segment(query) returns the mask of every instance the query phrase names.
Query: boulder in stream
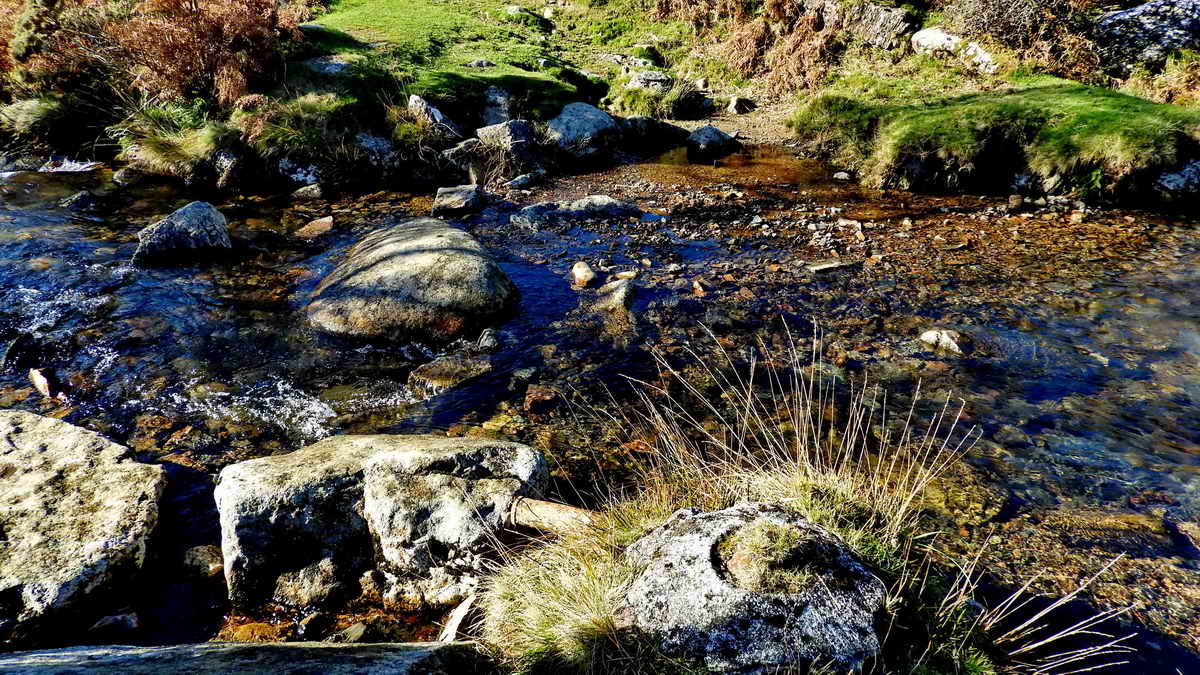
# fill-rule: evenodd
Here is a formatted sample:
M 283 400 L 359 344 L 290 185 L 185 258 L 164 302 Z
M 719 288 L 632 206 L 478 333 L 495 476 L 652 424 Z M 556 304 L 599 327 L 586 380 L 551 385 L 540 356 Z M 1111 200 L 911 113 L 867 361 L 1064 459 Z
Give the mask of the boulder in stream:
M 777 504 L 746 503 L 717 512 L 703 513 L 696 509 L 683 509 L 672 516 L 666 523 L 630 546 L 625 554 L 643 569 L 626 591 L 618 614 L 622 622 L 658 640 L 664 653 L 694 661 L 715 672 L 773 672 L 819 664 L 840 672 L 854 671 L 881 648 L 874 626 L 876 613 L 882 610 L 886 589 L 883 583 L 855 558 L 838 536 L 801 518 Z
M 620 144 L 622 133 L 622 127 L 614 117 L 594 106 L 583 103 L 573 103 L 564 107 L 563 111 L 548 124 L 548 137 L 562 150 L 578 159 L 589 159 L 601 157 L 610 153 Z
M 741 144 L 730 135 L 713 126 L 709 125 L 701 128 L 691 134 L 687 139 L 689 158 L 695 161 L 702 162 L 715 160 L 737 151 Z
M 148 540 L 158 520 L 160 499 L 166 483 L 163 468 L 134 462 L 128 449 L 93 433 L 58 420 L 23 412 L 0 412 L 0 478 L 0 639 L 24 643 L 47 641 L 46 626 L 54 626 L 55 640 L 70 639 L 72 630 L 82 630 L 126 606 L 145 559 Z
M 145 228 L 138 233 L 139 245 L 132 260 L 136 264 L 151 264 L 173 259 L 182 259 L 186 254 L 204 251 L 227 250 L 233 248 L 224 214 L 207 202 L 192 202 L 156 223 Z
M 451 605 L 476 588 L 487 555 L 517 496 L 538 497 L 544 489 L 549 472 L 540 451 L 515 443 L 431 436 L 339 436 L 294 452 L 235 464 L 223 470 L 215 494 L 221 522 L 223 554 L 230 599 L 237 608 L 252 608 L 271 600 L 292 606 L 331 605 L 368 592 L 388 603 Z
M 345 259 L 317 287 L 305 312 L 314 326 L 327 333 L 355 339 L 407 339 L 450 340 L 473 328 L 479 328 L 503 313 L 517 297 L 516 287 L 480 243 L 464 231 L 434 218 L 418 218 L 404 221 L 369 234 L 350 250 Z

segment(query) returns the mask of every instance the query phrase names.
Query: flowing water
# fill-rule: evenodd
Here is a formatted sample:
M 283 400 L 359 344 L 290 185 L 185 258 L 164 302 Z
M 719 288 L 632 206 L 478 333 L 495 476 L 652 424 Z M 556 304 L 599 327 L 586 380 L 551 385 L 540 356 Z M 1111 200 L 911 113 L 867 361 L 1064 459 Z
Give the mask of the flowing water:
M 857 329 L 845 339 L 864 372 L 911 390 L 915 372 L 967 400 L 969 416 L 984 432 L 976 462 L 1007 495 L 1004 515 L 1035 507 L 1151 513 L 1174 522 L 1200 522 L 1200 247 L 1191 225 L 1180 224 L 1166 238 L 1120 264 L 1104 260 L 1059 279 L 1022 286 L 955 267 L 938 267 L 935 292 L 926 293 L 915 272 L 827 278 L 799 275 L 792 282 L 751 284 L 773 266 L 797 269 L 812 252 L 788 253 L 782 242 L 812 233 L 779 213 L 860 212 L 898 232 L 900 219 L 985 206 L 977 199 L 887 197 L 824 181 L 825 168 L 775 152 L 752 152 L 720 166 L 694 167 L 674 155 L 600 179 L 639 183 L 630 189 L 648 209 L 682 214 L 632 227 L 588 222 L 543 232 L 513 232 L 494 213 L 471 223 L 522 291 L 521 307 L 499 329 L 502 347 L 492 358 L 494 371 L 471 385 L 428 400 L 407 385 L 409 371 L 441 352 L 469 350 L 470 345 L 350 345 L 315 336 L 302 319 L 307 296 L 353 241 L 384 219 L 370 204 L 335 209 L 340 227 L 315 244 L 292 235 L 307 216 L 286 204 L 242 199 L 219 205 L 230 220 L 236 251 L 193 266 L 142 269 L 129 265 L 139 229 L 190 200 L 174 188 L 158 185 L 116 189 L 107 170 L 78 175 L 10 174 L 0 177 L 0 406 L 59 416 L 130 445 L 144 461 L 173 461 L 204 477 L 237 460 L 292 450 L 331 434 L 445 429 L 490 418 L 504 399 L 521 399 L 519 383 L 539 371 L 574 388 L 614 384 L 622 373 L 647 367 L 647 355 L 627 342 L 654 343 L 682 324 L 760 324 L 769 317 L 728 318 L 739 292 L 750 286 L 749 313 L 785 304 L 797 315 L 859 318 L 887 306 L 911 319 L 900 328 Z M 600 338 L 582 322 L 579 295 L 567 284 L 567 271 L 576 259 L 602 260 L 613 268 L 636 267 L 648 255 L 655 259 L 633 312 L 651 324 L 620 339 Z M 912 338 L 921 323 L 960 326 L 979 347 L 965 359 L 931 354 Z M 97 216 L 80 216 L 56 205 L 58 201 L 84 188 L 115 197 Z M 214 538 L 210 509 L 180 508 L 195 530 L 180 546 Z M 779 230 L 750 243 L 699 227 L 715 219 L 731 230 Z M 729 287 L 732 295 L 697 299 L 690 282 L 692 275 Z M 762 224 L 726 205 L 759 200 Z M 670 195 L 691 190 L 707 196 L 693 205 L 669 205 Z M 399 195 L 387 198 L 396 216 L 418 207 Z M 682 268 L 682 285 L 657 272 L 668 261 Z M 31 368 L 49 380 L 49 399 L 31 385 Z

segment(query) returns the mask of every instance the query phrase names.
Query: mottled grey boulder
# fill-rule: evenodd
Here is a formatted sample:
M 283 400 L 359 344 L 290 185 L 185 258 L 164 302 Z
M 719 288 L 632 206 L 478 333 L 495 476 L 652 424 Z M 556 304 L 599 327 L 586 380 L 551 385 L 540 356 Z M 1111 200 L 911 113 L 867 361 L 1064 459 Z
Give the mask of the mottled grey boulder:
M 1160 196 L 1169 202 L 1177 203 L 1196 198 L 1200 193 L 1200 160 L 1194 160 L 1175 170 L 1166 172 L 1159 177 L 1155 184 L 1156 189 Z
M 138 233 L 139 245 L 132 260 L 137 264 L 150 264 L 173 258 L 179 258 L 189 252 L 232 249 L 226 218 L 213 205 L 203 202 L 194 202 L 178 210 L 162 220 L 145 228 Z
M 129 450 L 91 432 L 58 420 L 23 412 L 0 412 L 0 586 L 0 642 L 10 637 L 19 643 L 70 639 L 72 629 L 83 629 L 126 606 L 144 562 L 148 539 L 157 522 L 159 501 L 166 482 L 162 468 L 132 461 Z M 53 625 L 51 634 L 42 628 Z
M 714 126 L 708 125 L 693 132 L 687 139 L 689 157 L 694 161 L 709 161 L 721 158 L 738 150 L 740 146 L 737 140 Z
M 409 97 L 408 106 L 409 113 L 428 128 L 448 138 L 455 139 L 463 138 L 464 135 L 460 127 L 438 109 L 419 96 L 414 94 Z
M 566 220 L 607 219 L 638 217 L 642 215 L 644 211 L 633 205 L 605 195 L 593 195 L 571 202 L 543 202 L 523 208 L 509 218 L 511 223 L 534 230 L 538 230 Z
M 1128 72 L 1135 64 L 1144 64 L 1153 67 L 1161 66 L 1175 50 L 1200 48 L 1200 0 L 1153 0 L 1135 7 L 1106 14 L 1097 20 L 1097 33 L 1107 62 L 1119 72 Z
M 591 159 L 606 156 L 620 145 L 622 127 L 614 117 L 596 107 L 583 103 L 573 103 L 564 107 L 563 111 L 548 124 L 548 136 L 559 148 L 578 159 Z
M 451 605 L 474 589 L 487 556 L 516 496 L 540 496 L 548 477 L 545 459 L 535 449 L 513 443 L 431 436 L 345 436 L 331 438 L 293 453 L 243 462 L 223 469 L 215 494 L 221 521 L 223 555 L 230 598 L 236 607 L 253 608 L 269 599 L 293 606 L 327 605 L 350 599 L 365 591 L 379 593 L 386 602 Z
M 321 673 L 327 675 L 371 673 L 387 673 L 395 675 L 456 675 L 467 672 L 479 672 L 486 667 L 486 662 L 470 645 L 463 643 L 438 643 L 337 645 L 325 643 L 259 644 L 205 643 L 165 647 L 110 646 L 86 647 L 0 655 L 0 671 L 14 675 L 81 675 L 100 672 L 119 673 L 126 675 L 159 675 L 163 673 L 188 673 L 192 675 L 227 675 L 231 673 L 265 675 Z
M 851 2 L 844 0 L 806 0 L 803 4 L 820 15 L 825 26 L 834 25 L 843 26 L 846 31 L 858 41 L 883 49 L 894 49 L 904 44 L 905 36 L 913 30 L 913 25 L 907 11 L 903 8 L 887 7 L 867 2 Z
M 500 153 L 500 158 L 506 167 L 517 173 L 525 173 L 539 168 L 538 140 L 536 130 L 530 122 L 523 120 L 511 120 L 506 122 L 478 129 L 476 133 L 483 145 L 483 152 Z
M 449 217 L 460 216 L 476 212 L 483 208 L 487 200 L 487 195 L 481 187 L 476 185 L 464 185 L 452 187 L 439 188 L 432 206 L 432 215 L 436 217 Z
M 834 665 L 839 672 L 851 671 L 880 650 L 880 643 L 874 629 L 875 614 L 882 609 L 886 586 L 851 555 L 838 537 L 775 504 L 744 504 L 710 514 L 687 508 L 676 513 L 662 526 L 630 546 L 626 553 L 632 562 L 646 567 L 627 588 L 619 614 L 623 622 L 659 640 L 665 653 L 696 661 L 712 672 L 766 673 L 816 663 Z M 779 530 L 797 537 L 782 564 L 772 567 L 752 558 L 729 538 L 765 525 L 767 532 Z M 793 586 L 781 585 L 765 572 L 773 573 Z
M 508 308 L 518 292 L 513 284 L 479 242 L 463 231 L 433 218 L 416 218 L 382 229 L 364 237 L 317 287 L 306 310 L 309 320 L 319 329 L 330 334 L 361 339 L 413 339 L 448 340 L 491 321 Z
M 675 81 L 673 77 L 668 73 L 658 70 L 643 70 L 635 72 L 631 75 L 626 87 L 632 89 L 643 89 L 655 91 L 661 93 L 665 93 L 671 89 Z

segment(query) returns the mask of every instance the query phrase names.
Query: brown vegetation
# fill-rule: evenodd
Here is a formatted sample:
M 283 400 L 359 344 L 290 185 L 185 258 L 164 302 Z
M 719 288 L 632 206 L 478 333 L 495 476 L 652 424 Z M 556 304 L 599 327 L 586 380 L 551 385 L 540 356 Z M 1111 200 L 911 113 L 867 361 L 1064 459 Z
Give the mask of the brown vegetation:
M 280 34 L 295 27 L 286 23 L 305 15 L 293 8 L 280 13 L 275 0 L 139 0 L 113 3 L 96 0 L 1 0 L 0 9 L 0 66 L 10 77 L 10 84 L 28 92 L 59 92 L 85 88 L 104 88 L 162 98 L 211 97 L 227 105 L 248 93 L 251 82 L 270 74 L 278 64 Z

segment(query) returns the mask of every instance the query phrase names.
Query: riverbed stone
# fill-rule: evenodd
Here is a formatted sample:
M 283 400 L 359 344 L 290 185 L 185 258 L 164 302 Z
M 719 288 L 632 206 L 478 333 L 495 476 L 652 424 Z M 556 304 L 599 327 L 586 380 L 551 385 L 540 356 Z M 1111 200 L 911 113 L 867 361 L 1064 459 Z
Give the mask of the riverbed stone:
M 486 204 L 487 196 L 482 187 L 477 185 L 464 185 L 460 186 L 439 188 L 432 207 L 432 215 L 436 217 L 450 217 L 466 215 L 477 212 Z
M 617 615 L 624 624 L 643 631 L 658 642 L 665 654 L 689 659 L 714 672 L 770 672 L 819 664 L 844 672 L 854 670 L 881 649 L 874 626 L 876 614 L 883 608 L 886 586 L 855 557 L 837 536 L 776 504 L 745 503 L 721 511 L 704 513 L 697 509 L 681 509 L 662 526 L 631 545 L 625 553 L 631 562 L 644 567 L 625 592 Z M 773 543 L 787 543 L 781 556 L 763 560 L 752 557 L 761 547 L 745 547 L 740 540 L 765 537 Z
M 134 462 L 129 450 L 99 435 L 58 420 L 23 412 L 0 412 L 0 479 L 0 633 L 0 640 L 11 639 L 18 643 L 70 639 L 72 630 L 82 630 L 125 606 L 135 587 L 145 559 L 148 541 L 158 519 L 159 503 L 167 480 L 161 467 Z
M 151 264 L 197 252 L 232 249 L 227 222 L 223 214 L 207 202 L 192 202 L 156 223 L 145 228 L 138 233 L 139 245 L 133 257 L 134 264 Z
M 477 329 L 501 315 L 517 297 L 516 288 L 483 246 L 467 233 L 435 218 L 409 219 L 369 234 L 350 250 L 345 259 L 318 285 L 306 310 L 309 319 L 320 331 L 349 338 L 402 340 L 409 339 L 450 340 L 473 328 Z
M 1155 183 L 1156 190 L 1161 197 L 1168 202 L 1179 203 L 1185 202 L 1200 196 L 1200 160 L 1194 160 L 1174 170 L 1164 172 Z
M 711 125 L 707 125 L 692 133 L 687 139 L 689 157 L 696 161 L 709 161 L 721 158 L 736 151 L 740 145 L 732 136 Z
M 548 124 L 548 138 L 562 150 L 578 159 L 596 159 L 608 155 L 620 145 L 622 127 L 614 117 L 594 106 L 583 103 L 573 103 L 564 107 L 563 111 Z
M 128 675 L 157 675 L 168 672 L 185 672 L 194 675 L 225 675 L 229 673 L 268 675 L 315 673 L 334 675 L 376 672 L 398 675 L 455 675 L 466 672 L 482 672 L 487 662 L 467 643 L 402 643 L 347 645 L 312 642 L 280 644 L 247 644 L 211 642 L 200 644 L 159 647 L 120 646 L 93 646 L 0 655 L 0 671 L 17 674 L 110 672 Z
M 423 397 L 436 396 L 467 381 L 485 374 L 492 370 L 491 362 L 485 358 L 462 355 L 446 355 L 417 367 L 410 374 L 408 380 L 409 389 Z
M 973 342 L 970 336 L 951 329 L 935 328 L 923 332 L 919 338 L 920 342 L 935 350 L 959 356 L 969 355 L 973 350 Z
M 384 602 L 403 606 L 452 604 L 476 588 L 488 555 L 516 496 L 540 497 L 549 475 L 545 459 L 537 450 L 515 443 L 433 436 L 338 436 L 292 453 L 239 463 L 222 470 L 215 495 L 221 523 L 223 554 L 230 599 L 236 608 L 252 608 L 271 600 L 293 606 L 328 606 L 352 599 L 364 591 L 362 580 L 369 577 Z

